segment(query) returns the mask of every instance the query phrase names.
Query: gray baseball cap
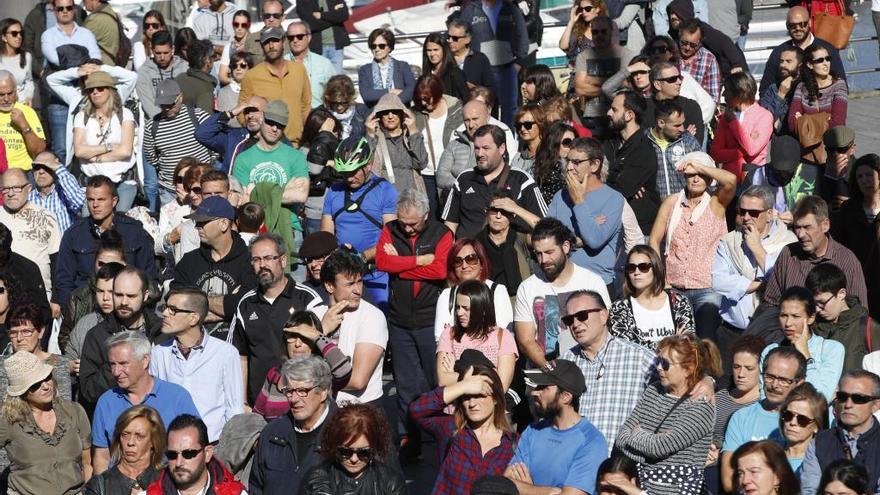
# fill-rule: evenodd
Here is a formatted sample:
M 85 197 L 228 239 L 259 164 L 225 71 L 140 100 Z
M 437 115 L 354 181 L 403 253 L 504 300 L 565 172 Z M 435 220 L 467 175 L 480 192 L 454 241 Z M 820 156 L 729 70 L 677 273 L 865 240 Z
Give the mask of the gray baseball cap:
M 172 79 L 166 79 L 161 81 L 157 87 L 156 94 L 156 104 L 160 106 L 165 105 L 170 105 L 174 104 L 178 96 L 182 92 L 178 83 Z

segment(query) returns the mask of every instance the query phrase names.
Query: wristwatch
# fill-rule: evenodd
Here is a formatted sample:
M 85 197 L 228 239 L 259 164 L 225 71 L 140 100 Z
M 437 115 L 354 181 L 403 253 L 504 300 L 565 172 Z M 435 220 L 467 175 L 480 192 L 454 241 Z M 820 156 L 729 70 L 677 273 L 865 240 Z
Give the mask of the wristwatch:
M 110 143 L 105 143 L 104 147 L 106 152 L 108 152 L 112 151 L 112 144 Z

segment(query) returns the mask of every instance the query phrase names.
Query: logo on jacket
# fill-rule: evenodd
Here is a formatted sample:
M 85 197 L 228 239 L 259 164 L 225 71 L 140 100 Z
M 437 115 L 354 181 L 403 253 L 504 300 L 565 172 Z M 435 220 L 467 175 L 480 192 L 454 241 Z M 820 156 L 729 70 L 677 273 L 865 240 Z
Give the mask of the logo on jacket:
M 252 313 L 249 317 L 249 321 L 253 321 L 258 319 L 258 316 L 256 312 L 252 312 Z

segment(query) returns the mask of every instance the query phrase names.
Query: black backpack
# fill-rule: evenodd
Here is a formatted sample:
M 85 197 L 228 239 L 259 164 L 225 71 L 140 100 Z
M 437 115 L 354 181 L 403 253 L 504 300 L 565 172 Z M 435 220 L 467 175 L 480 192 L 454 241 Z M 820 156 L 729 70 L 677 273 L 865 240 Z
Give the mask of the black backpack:
M 113 18 L 116 23 L 118 32 L 118 49 L 115 55 L 106 50 L 101 46 L 99 45 L 100 50 L 112 58 L 117 66 L 122 67 L 126 67 L 132 55 L 132 44 L 130 39 L 125 35 L 125 31 L 118 13 L 115 15 L 105 11 L 97 11 L 92 14 L 103 14 Z

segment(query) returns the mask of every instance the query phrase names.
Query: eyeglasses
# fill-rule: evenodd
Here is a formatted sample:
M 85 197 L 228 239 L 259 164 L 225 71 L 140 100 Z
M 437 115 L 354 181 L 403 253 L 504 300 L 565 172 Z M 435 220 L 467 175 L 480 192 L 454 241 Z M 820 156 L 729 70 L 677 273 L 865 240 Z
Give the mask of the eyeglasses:
M 177 459 L 179 455 L 188 460 L 195 458 L 204 449 L 186 449 L 181 451 L 165 450 L 165 456 L 167 459 L 172 461 Z
M 159 29 L 162 27 L 161 24 L 157 23 L 144 23 L 144 29 Z
M 647 273 L 653 269 L 652 264 L 648 262 L 641 263 L 627 263 L 625 267 L 626 272 L 629 274 L 635 273 L 637 269 L 641 273 Z
M 858 405 L 862 405 L 878 400 L 878 397 L 863 394 L 853 393 L 852 394 L 840 391 L 835 393 L 835 402 L 842 405 L 849 401 L 851 399 L 854 404 Z
M 55 6 L 54 9 L 57 12 L 73 11 L 76 7 L 74 5 L 70 5 L 68 6 Z
M 447 37 L 448 41 L 457 42 L 461 39 L 465 38 L 467 36 L 458 36 L 447 33 Z
M 815 419 L 804 415 L 798 414 L 788 410 L 785 410 L 780 413 L 780 417 L 783 423 L 788 423 L 795 419 L 797 425 L 803 428 L 815 422 Z
M 805 22 L 800 22 L 788 23 L 787 21 L 786 25 L 787 29 L 792 30 L 796 28 L 799 28 L 804 29 L 808 27 L 809 23 L 809 21 L 803 21 Z
M 576 13 L 579 14 L 583 12 L 589 13 L 596 8 L 592 5 L 588 5 L 586 6 L 580 6 L 576 9 Z
M 663 45 L 659 45 L 651 47 L 651 52 L 655 54 L 659 54 L 669 52 L 670 50 L 669 46 Z
M 575 313 L 563 316 L 560 320 L 565 326 L 569 327 L 573 324 L 575 319 L 580 322 L 584 322 L 589 318 L 592 313 L 598 312 L 602 310 L 602 308 L 593 308 L 579 311 Z
M 776 375 L 770 374 L 765 372 L 763 375 L 765 383 L 774 382 L 779 383 L 787 387 L 789 387 L 796 383 L 796 380 L 792 378 L 781 377 Z
M 515 123 L 515 128 L 518 130 L 524 129 L 527 130 L 531 130 L 535 124 L 537 122 L 531 121 L 521 121 Z
M 828 62 L 829 64 L 832 60 L 833 59 L 829 56 L 824 56 L 826 57 L 820 57 L 812 60 L 811 62 L 814 64 L 818 64 Z
M 589 158 L 581 159 L 580 160 L 576 159 L 566 158 L 567 162 L 574 165 L 575 167 L 579 166 L 584 163 L 591 161 Z
M 26 328 L 18 330 L 11 330 L 7 331 L 7 335 L 12 339 L 14 339 L 20 336 L 26 338 L 33 336 L 36 332 L 36 329 L 32 328 Z
M 664 371 L 668 371 L 671 366 L 682 364 L 679 362 L 675 362 L 671 361 L 666 358 L 660 357 L 659 356 L 655 358 L 655 366 L 660 369 Z
M 5 194 L 19 193 L 23 191 L 30 184 L 23 184 L 25 185 L 7 186 L 0 188 L 0 190 Z
M 251 24 L 250 22 L 233 22 L 233 27 L 236 28 L 249 28 Z
M 355 455 L 357 455 L 358 459 L 365 462 L 369 462 L 373 456 L 373 452 L 372 448 L 361 448 L 355 449 L 347 447 L 341 446 L 337 448 L 337 452 L 340 457 L 347 460 L 352 458 Z
M 458 257 L 454 258 L 454 267 L 459 268 L 465 264 L 470 265 L 475 265 L 481 262 L 477 254 L 476 253 L 472 253 L 462 257 Z
M 382 50 L 387 49 L 388 45 L 384 43 L 377 43 L 373 44 L 369 44 L 369 48 L 372 50 Z
M 18 30 L 19 31 L 7 31 L 5 34 L 9 36 L 16 37 L 18 37 L 22 35 L 22 31 Z
M 302 388 L 285 387 L 283 388 L 279 387 L 279 392 L 288 397 L 295 395 L 301 398 L 307 397 L 311 391 L 317 388 L 317 386 L 310 387 L 300 387 Z
M 235 69 L 250 69 L 250 66 L 245 62 L 239 62 L 232 67 Z
M 251 257 L 251 263 L 255 265 L 265 263 L 270 263 L 279 259 L 284 255 L 266 255 L 268 256 L 256 257 Z
M 193 314 L 195 313 L 195 311 L 179 308 L 175 306 L 168 304 L 160 305 L 158 309 L 162 313 L 168 311 L 171 316 L 176 316 L 178 313 Z
M 819 299 L 814 299 L 815 306 L 820 308 L 824 308 L 830 301 L 836 297 L 837 296 L 833 294 L 823 301 L 817 300 Z
M 650 71 L 646 70 L 637 70 L 630 72 L 631 77 L 632 76 L 641 76 L 648 75 Z
M 682 76 L 679 74 L 675 75 L 664 78 L 659 78 L 656 80 L 672 84 L 676 83 L 682 80 Z
M 304 38 L 308 36 L 308 34 L 288 34 L 287 37 L 288 41 L 292 41 L 296 40 L 300 41 L 304 39 Z
M 694 49 L 698 49 L 701 45 L 701 43 L 699 42 L 692 42 L 685 40 L 681 39 L 683 40 L 679 40 L 679 45 L 683 47 L 689 47 Z
M 561 141 L 560 145 L 566 147 L 570 148 L 572 144 L 573 140 L 574 139 L 568 138 L 566 138 Z
M 757 218 L 767 210 L 746 209 L 744 208 L 738 208 L 737 211 L 740 216 L 749 216 L 753 218 Z
M 263 16 L 264 19 L 280 19 L 283 17 L 283 13 L 264 13 Z

